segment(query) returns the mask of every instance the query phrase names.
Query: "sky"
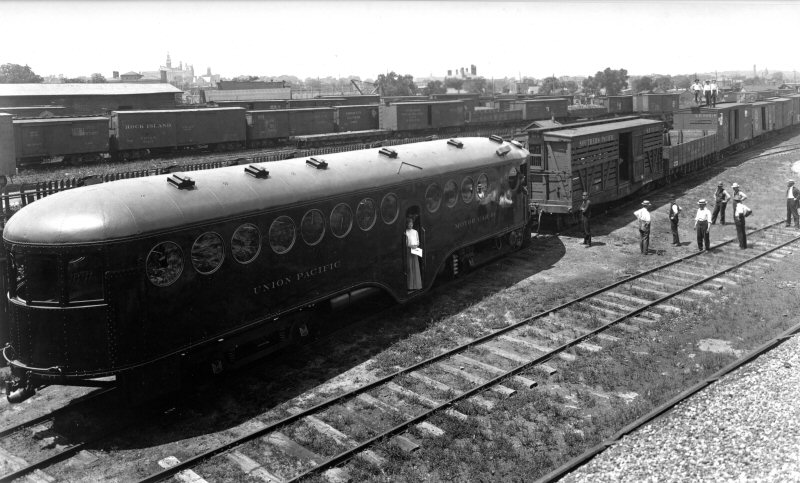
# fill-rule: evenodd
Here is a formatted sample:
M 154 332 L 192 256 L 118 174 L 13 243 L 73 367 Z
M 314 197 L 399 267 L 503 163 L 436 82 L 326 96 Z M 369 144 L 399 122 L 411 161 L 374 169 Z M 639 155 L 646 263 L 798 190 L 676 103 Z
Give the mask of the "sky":
M 489 1 L 334 1 L 312 2 L 260 1 L 76 1 L 68 0 L 0 1 L 0 29 L 3 33 L 0 62 L 28 65 L 39 75 L 89 76 L 97 71 L 110 79 L 113 71 L 156 71 L 170 53 L 174 67 L 181 61 L 194 65 L 196 75 L 210 70 L 225 77 L 294 75 L 300 78 L 356 75 L 365 80 L 390 71 L 419 77 L 444 76 L 447 70 L 476 65 L 478 74 L 487 78 L 564 76 L 588 76 L 607 67 L 627 69 L 630 75 L 696 73 L 751 69 L 792 72 L 800 67 L 797 45 L 800 38 L 800 0 L 769 1 L 705 0 L 681 1 L 539 1 L 517 2 Z

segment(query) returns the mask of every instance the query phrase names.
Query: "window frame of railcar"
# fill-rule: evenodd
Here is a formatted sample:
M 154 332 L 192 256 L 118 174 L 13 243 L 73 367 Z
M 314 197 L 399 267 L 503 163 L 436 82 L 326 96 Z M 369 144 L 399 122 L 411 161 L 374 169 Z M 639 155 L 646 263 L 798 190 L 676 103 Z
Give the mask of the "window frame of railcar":
M 314 246 L 320 243 L 324 238 L 326 230 L 326 221 L 325 214 L 319 209 L 315 208 L 311 208 L 306 211 L 301 219 L 300 226 L 300 236 L 304 242 L 308 246 Z M 318 213 L 322 221 L 322 225 L 317 238 L 313 243 L 306 239 L 305 233 L 303 228 L 306 217 L 314 212 Z
M 472 176 L 466 175 L 462 180 L 460 184 L 460 195 L 464 203 L 467 204 L 471 203 L 475 198 L 475 192 L 476 182 Z M 468 197 L 465 197 L 465 193 L 464 188 L 467 181 L 471 184 L 470 191 L 469 189 Z
M 69 305 L 80 305 L 96 303 L 105 300 L 105 286 L 104 282 L 105 266 L 102 253 L 98 252 L 89 252 L 76 257 L 70 256 L 65 262 L 65 274 L 67 301 Z M 88 292 L 93 296 L 78 298 L 75 294 L 78 284 L 73 285 L 73 279 L 75 275 L 87 272 L 96 277 L 95 286 L 90 288 Z M 94 265 L 90 266 L 88 270 L 82 270 L 71 275 L 70 268 L 70 264 L 74 262 L 78 262 L 83 260 L 94 261 Z
M 475 198 L 480 202 L 484 200 L 489 192 L 490 184 L 489 178 L 486 172 L 481 172 L 478 176 L 475 182 Z M 483 178 L 485 186 L 483 191 L 479 191 L 480 183 Z
M 394 224 L 397 220 L 400 212 L 399 199 L 396 193 L 392 191 L 393 192 L 386 193 L 382 198 L 380 206 L 381 218 L 385 225 L 390 225 Z M 384 204 L 389 197 L 392 197 L 394 200 L 394 215 L 392 219 L 387 221 L 386 217 L 384 215 Z
M 449 208 L 453 208 L 457 203 L 460 196 L 460 192 L 458 183 L 453 179 L 448 179 L 444 184 L 442 191 L 442 195 L 445 205 Z M 448 190 L 448 186 L 452 186 L 452 191 L 453 195 L 452 200 L 449 200 L 447 196 Z
M 24 301 L 26 305 L 54 307 L 64 305 L 66 302 L 64 295 L 63 284 L 63 274 L 60 266 L 61 260 L 59 256 L 55 254 L 40 254 L 20 253 L 16 255 L 12 253 L 9 258 L 10 262 L 13 266 L 12 270 L 13 274 L 13 280 L 10 280 L 10 288 L 13 287 L 14 296 L 19 300 Z M 29 264 L 27 259 L 28 257 L 39 258 L 50 258 L 51 268 L 56 282 L 43 285 L 49 287 L 54 291 L 54 296 L 49 300 L 38 300 L 29 295 L 30 281 L 36 279 L 25 275 L 26 268 Z
M 443 199 L 443 192 L 438 182 L 434 181 L 429 183 L 426 189 L 424 197 L 426 210 L 432 214 L 437 212 L 441 206 Z
M 165 240 L 156 243 L 150 250 L 145 260 L 145 274 L 152 285 L 158 288 L 165 288 L 174 284 L 182 276 L 185 266 L 185 255 L 179 243 L 169 240 Z M 169 283 L 163 284 L 158 284 L 154 282 L 149 272 L 148 263 L 155 249 L 162 245 L 167 245 L 170 244 L 174 245 L 180 255 L 179 259 L 180 261 L 180 269 L 173 279 Z
M 353 211 L 347 203 L 341 202 L 343 203 L 337 203 L 331 210 L 330 214 L 328 218 L 328 222 L 330 230 L 334 237 L 341 239 L 345 238 L 352 230 L 354 222 L 354 215 Z M 339 207 L 345 207 L 350 217 L 349 223 L 347 228 L 341 235 L 337 234 L 334 228 L 334 224 L 332 218 Z
M 268 232 L 268 239 L 270 247 L 275 254 L 282 255 L 288 253 L 294 246 L 297 240 L 297 229 L 296 225 L 291 217 L 287 215 L 280 215 L 273 220 L 270 225 Z M 277 250 L 273 241 L 273 230 L 276 226 L 275 224 L 280 220 L 284 220 L 284 219 L 288 220 L 291 226 L 292 230 L 292 239 L 290 244 L 282 251 Z
M 236 262 L 243 265 L 251 263 L 257 259 L 261 251 L 263 241 L 260 228 L 254 223 L 243 223 L 236 228 L 231 236 L 230 243 L 231 255 Z M 240 260 L 236 255 L 234 239 L 236 237 L 240 230 L 248 226 L 255 228 L 257 235 L 257 248 L 255 254 L 250 258 L 244 261 Z
M 355 212 L 355 217 L 356 223 L 362 231 L 368 231 L 372 229 L 376 223 L 377 219 L 377 212 L 378 208 L 374 200 L 370 197 L 363 197 L 358 203 Z M 372 207 L 371 217 L 368 224 L 364 224 L 367 226 L 362 225 L 361 220 L 359 214 L 361 211 L 362 207 L 367 206 L 367 202 L 371 203 Z
M 189 255 L 192 266 L 196 272 L 202 275 L 209 275 L 214 273 L 220 269 L 224 263 L 226 256 L 224 242 L 224 238 L 219 233 L 212 231 L 207 231 L 196 237 L 191 246 Z M 195 260 L 195 248 L 198 244 L 201 238 L 207 236 L 214 236 L 218 241 L 220 246 L 218 253 L 220 256 L 218 263 L 210 270 L 204 271 L 198 268 L 198 264 Z M 205 260 L 208 260 L 208 257 L 204 257 Z

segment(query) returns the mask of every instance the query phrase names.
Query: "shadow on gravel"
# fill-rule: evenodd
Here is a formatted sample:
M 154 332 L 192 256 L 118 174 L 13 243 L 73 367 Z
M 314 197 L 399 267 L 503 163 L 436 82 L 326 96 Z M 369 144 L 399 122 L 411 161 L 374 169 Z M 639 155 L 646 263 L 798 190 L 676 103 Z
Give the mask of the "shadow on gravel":
M 184 388 L 183 393 L 151 418 L 152 423 L 141 425 L 132 433 L 92 446 L 99 450 L 143 449 L 165 444 L 180 442 L 181 447 L 194 445 L 208 447 L 210 442 L 196 443 L 184 440 L 200 436 L 209 436 L 235 428 L 236 433 L 252 431 L 256 426 L 235 427 L 257 420 L 267 424 L 290 415 L 285 409 L 294 405 L 305 408 L 364 383 L 367 378 L 349 375 L 340 382 L 333 379 L 372 359 L 398 342 L 425 331 L 435 322 L 457 314 L 480 301 L 541 272 L 551 269 L 566 253 L 565 246 L 556 236 L 532 240 L 531 246 L 478 268 L 458 279 L 437 282 L 431 291 L 406 305 L 396 305 L 387 300 L 374 300 L 354 310 L 342 312 L 333 323 L 336 328 L 312 341 L 259 361 L 239 370 L 202 380 L 194 386 Z M 329 392 L 309 396 L 309 392 L 317 393 L 325 382 Z

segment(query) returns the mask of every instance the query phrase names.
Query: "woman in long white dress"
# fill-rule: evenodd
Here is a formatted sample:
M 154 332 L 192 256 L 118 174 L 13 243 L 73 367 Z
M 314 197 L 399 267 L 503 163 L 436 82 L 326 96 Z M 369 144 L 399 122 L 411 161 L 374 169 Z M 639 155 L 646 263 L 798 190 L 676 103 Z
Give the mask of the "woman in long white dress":
M 414 223 L 410 217 L 407 221 L 407 230 L 405 231 L 406 243 L 406 261 L 407 283 L 409 291 L 422 289 L 421 275 L 419 263 L 419 257 L 411 252 L 411 250 L 419 247 L 419 237 L 418 233 L 413 227 Z

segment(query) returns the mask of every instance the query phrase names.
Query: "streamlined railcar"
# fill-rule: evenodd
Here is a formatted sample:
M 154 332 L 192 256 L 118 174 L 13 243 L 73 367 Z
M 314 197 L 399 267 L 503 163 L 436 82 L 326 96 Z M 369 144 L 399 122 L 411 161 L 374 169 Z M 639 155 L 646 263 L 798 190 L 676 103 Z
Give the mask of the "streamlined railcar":
M 529 236 L 526 183 L 528 151 L 519 144 L 492 137 L 433 141 L 257 165 L 237 166 L 197 172 L 123 180 L 83 187 L 49 196 L 23 208 L 8 221 L 2 238 L 7 259 L 9 342 L 2 352 L 14 375 L 8 386 L 12 403 L 29 397 L 37 387 L 51 384 L 102 385 L 98 379 L 110 375 L 134 399 L 177 387 L 182 368 L 200 363 L 217 371 L 227 364 L 280 349 L 313 329 L 314 314 L 323 308 L 336 308 L 372 292 L 384 292 L 403 304 L 429 289 L 438 275 L 462 273 L 474 263 L 518 249 Z M 421 290 L 409 285 L 408 252 L 404 237 L 409 219 L 419 234 Z

